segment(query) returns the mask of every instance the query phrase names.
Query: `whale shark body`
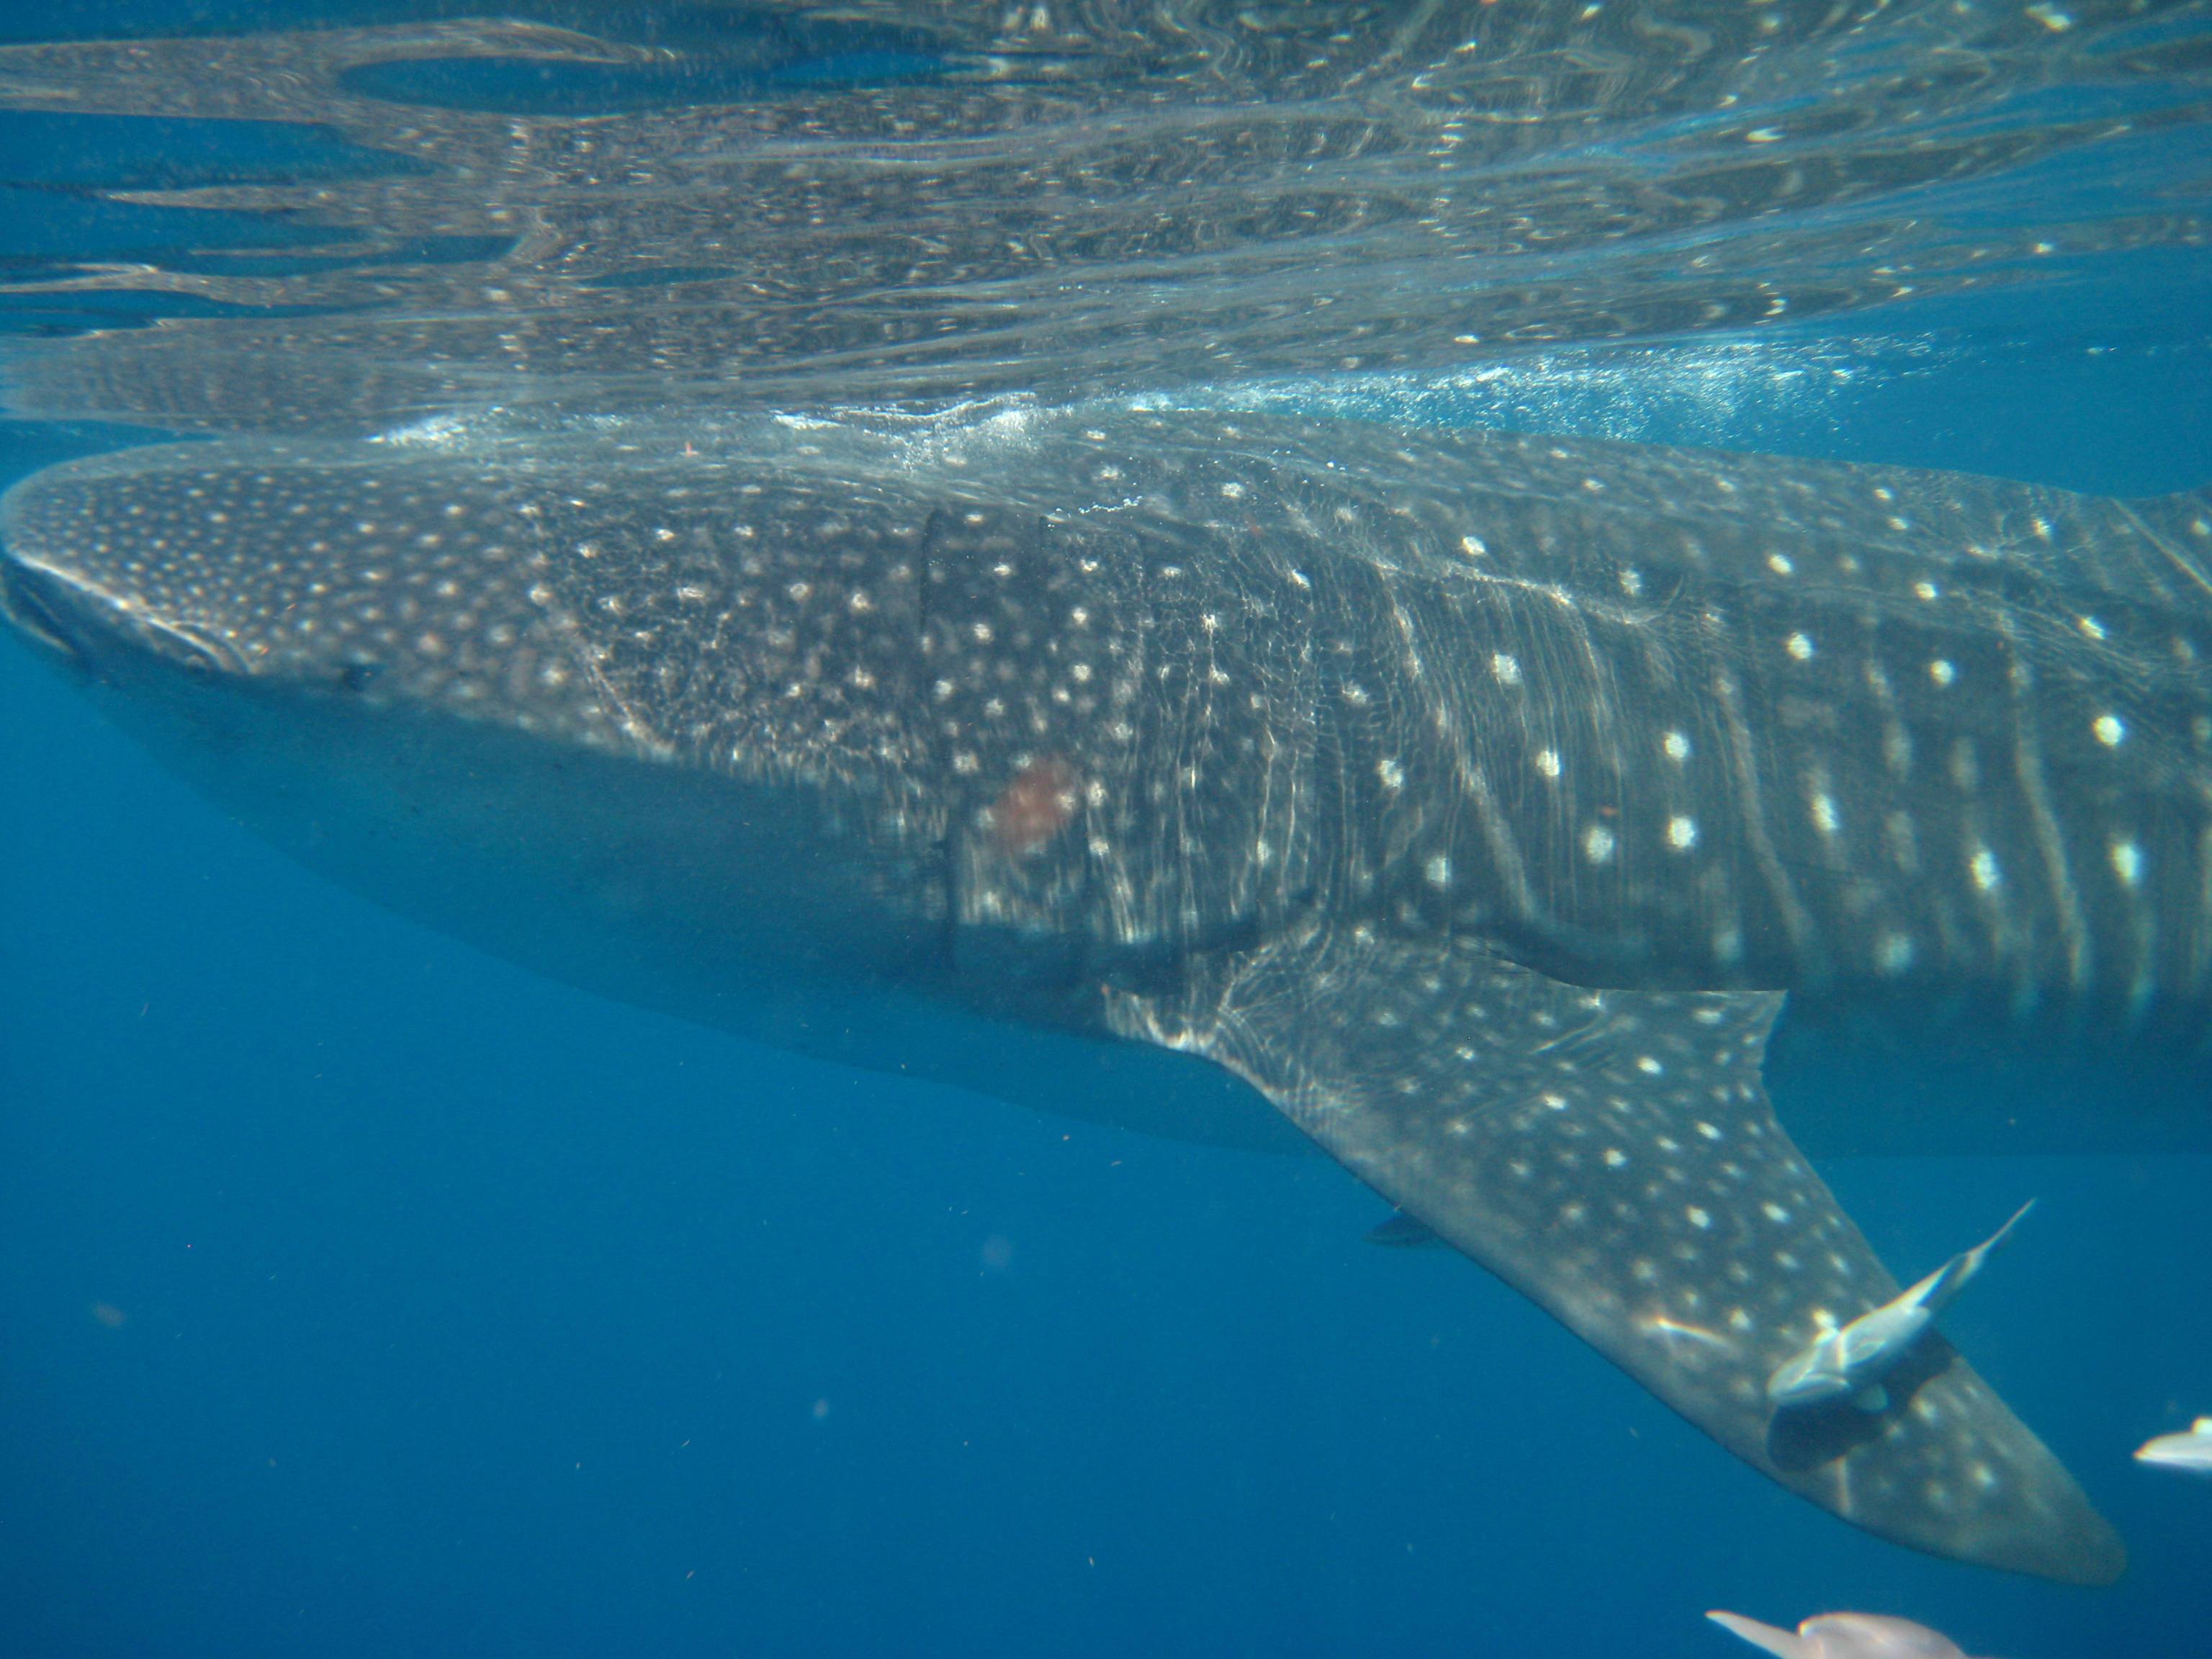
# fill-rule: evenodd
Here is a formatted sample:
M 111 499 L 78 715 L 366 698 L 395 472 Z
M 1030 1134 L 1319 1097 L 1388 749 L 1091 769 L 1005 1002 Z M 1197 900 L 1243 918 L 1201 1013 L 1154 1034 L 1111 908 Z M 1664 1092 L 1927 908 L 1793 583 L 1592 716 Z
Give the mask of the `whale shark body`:
M 2212 511 L 2201 498 L 2123 504 L 1980 479 L 1636 447 L 1231 414 L 1006 405 L 940 420 L 454 427 L 368 442 L 245 439 L 142 448 L 58 466 L 18 484 L 4 505 L 6 613 L 157 756 L 304 861 L 390 906 L 561 978 L 796 1049 L 1139 1126 L 1255 1145 L 1309 1137 L 1411 1218 L 1515 1285 L 1742 1460 L 1855 1524 L 1924 1551 L 2078 1583 L 2117 1577 L 2121 1544 L 2048 1451 L 1932 1329 L 1885 1371 L 1880 1409 L 1842 1401 L 1778 1413 L 1767 1379 L 1820 1335 L 1894 1299 L 1899 1288 L 1776 1119 L 1761 1079 L 1766 1037 L 1787 998 L 1884 1025 L 2191 1055 L 2212 1031 Z

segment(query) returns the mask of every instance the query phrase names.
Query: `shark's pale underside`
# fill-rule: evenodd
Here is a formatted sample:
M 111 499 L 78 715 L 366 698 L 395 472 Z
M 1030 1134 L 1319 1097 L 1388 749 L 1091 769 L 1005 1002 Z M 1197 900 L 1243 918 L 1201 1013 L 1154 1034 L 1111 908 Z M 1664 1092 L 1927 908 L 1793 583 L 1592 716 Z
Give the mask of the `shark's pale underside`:
M 1896 1019 L 2188 1052 L 2212 1024 L 2212 510 L 2199 498 L 2125 504 L 1977 479 L 1600 444 L 1229 415 L 1010 408 L 902 428 L 815 421 L 691 430 L 447 431 L 380 442 L 247 441 L 142 448 L 37 474 L 6 500 L 8 614 L 160 756 L 301 859 L 398 908 L 568 979 L 807 1051 L 1130 1121 L 1170 1102 L 1205 1133 L 1266 1101 L 1395 1205 L 1523 1291 L 1746 1462 L 1863 1528 L 1933 1553 L 2080 1583 L 2116 1577 L 2122 1547 L 2051 1455 L 1934 1330 L 1884 1379 L 1886 1402 L 1776 1411 L 1766 1381 L 1823 1329 L 1880 1307 L 1899 1288 L 1771 1113 L 1760 1073 L 1768 1031 L 1789 994 Z

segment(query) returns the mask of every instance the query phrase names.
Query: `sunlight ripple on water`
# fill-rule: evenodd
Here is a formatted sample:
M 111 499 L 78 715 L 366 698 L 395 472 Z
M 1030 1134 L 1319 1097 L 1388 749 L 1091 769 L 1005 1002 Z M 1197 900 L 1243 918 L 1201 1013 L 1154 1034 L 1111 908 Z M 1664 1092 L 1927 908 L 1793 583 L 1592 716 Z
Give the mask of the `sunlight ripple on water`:
M 1730 398 L 1746 381 L 1816 398 L 1836 354 L 1777 341 L 1789 362 L 1747 354 L 1745 341 L 1850 315 L 1979 291 L 2076 280 L 2123 256 L 2201 246 L 2197 204 L 2172 190 L 2176 157 L 2203 152 L 2202 13 L 2117 3 L 1843 9 L 1789 0 L 1731 8 L 1425 6 L 1383 29 L 1340 8 L 1198 7 L 1176 30 L 1137 28 L 1119 7 L 866 7 L 742 21 L 647 46 L 515 21 L 0 48 L 0 107 L 50 120 L 128 115 L 149 147 L 94 181 L 131 187 L 130 258 L 29 261 L 8 287 L 68 342 L 14 368 L 18 409 L 215 427 L 368 433 L 449 410 L 524 400 L 604 410 L 690 404 L 927 404 L 1018 389 L 1048 400 L 1266 380 L 1282 398 L 1360 413 L 1443 399 L 1480 417 L 1540 423 L 1662 379 L 1577 356 L 1600 343 L 1713 341 L 1654 394 L 1675 405 Z M 157 153 L 181 121 L 282 136 L 279 163 L 185 166 Z M 1605 429 L 1638 436 L 1635 396 Z

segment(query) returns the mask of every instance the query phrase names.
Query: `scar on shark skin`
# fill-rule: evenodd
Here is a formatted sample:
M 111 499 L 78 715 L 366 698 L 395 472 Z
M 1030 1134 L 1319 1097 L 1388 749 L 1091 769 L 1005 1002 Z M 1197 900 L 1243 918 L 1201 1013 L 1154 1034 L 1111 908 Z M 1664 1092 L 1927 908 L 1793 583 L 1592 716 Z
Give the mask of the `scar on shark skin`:
M 1003 852 L 1019 858 L 1036 852 L 1054 840 L 1073 819 L 1079 805 L 1079 780 L 1073 769 L 1058 756 L 1044 755 L 1033 759 L 1007 784 L 989 811 L 994 836 Z

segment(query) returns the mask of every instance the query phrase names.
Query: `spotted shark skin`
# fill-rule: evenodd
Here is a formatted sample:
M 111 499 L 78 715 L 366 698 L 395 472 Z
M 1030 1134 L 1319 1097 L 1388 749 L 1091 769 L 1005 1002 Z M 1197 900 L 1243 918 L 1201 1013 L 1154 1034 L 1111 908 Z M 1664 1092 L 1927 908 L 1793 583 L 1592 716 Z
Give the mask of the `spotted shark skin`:
M 810 420 L 687 430 L 453 430 L 375 443 L 247 441 L 154 447 L 67 465 L 26 480 L 0 509 L 7 614 L 154 751 L 284 847 L 374 897 L 553 974 L 811 1052 L 902 1071 L 945 1029 L 988 1034 L 931 1073 L 1014 1095 L 992 1057 L 1030 1042 L 1059 1045 L 1048 1106 L 1145 1097 L 1158 1079 L 1242 1081 L 1410 1217 L 1517 1286 L 1748 1464 L 1859 1526 L 1921 1550 L 2076 1583 L 2117 1577 L 2124 1549 L 2058 1463 L 1936 1333 L 1885 1377 L 1886 1404 L 1776 1413 L 1765 1380 L 1822 1330 L 1887 1303 L 1899 1288 L 1772 1115 L 1760 1075 L 1769 1029 L 1790 994 L 2190 1049 L 2212 1025 L 2212 518 L 2202 500 L 2115 503 L 1984 480 L 1589 443 L 1261 417 L 1018 407 L 935 424 Z

